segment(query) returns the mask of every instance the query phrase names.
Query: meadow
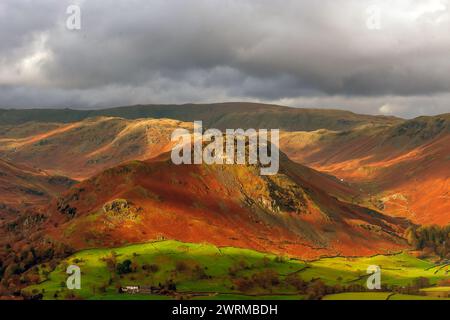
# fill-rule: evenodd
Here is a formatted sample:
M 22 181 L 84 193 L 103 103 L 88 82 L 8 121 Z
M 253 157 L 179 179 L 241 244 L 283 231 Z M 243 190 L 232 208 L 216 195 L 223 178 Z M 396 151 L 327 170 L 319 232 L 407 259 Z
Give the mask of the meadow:
M 49 264 L 41 264 L 36 271 L 40 274 L 40 283 L 26 288 L 22 291 L 28 295 L 42 294 L 42 299 L 105 299 L 109 300 L 122 299 L 256 299 L 307 299 L 306 293 L 298 288 L 308 283 L 313 283 L 319 280 L 327 286 L 341 287 L 364 286 L 367 276 L 366 270 L 369 265 L 379 265 L 382 272 L 382 284 L 390 286 L 406 286 L 413 283 L 416 278 L 427 278 L 431 288 L 440 280 L 448 278 L 449 266 L 437 266 L 430 262 L 416 258 L 404 252 L 390 255 L 379 255 L 371 257 L 346 257 L 324 258 L 313 261 L 303 261 L 295 258 L 230 247 L 218 247 L 208 244 L 192 244 L 169 240 L 127 246 L 111 249 L 91 249 L 78 252 L 62 261 L 51 271 Z M 401 295 L 388 292 L 349 292 L 334 294 L 325 287 L 324 299 L 423 299 L 430 297 Z M 66 270 L 69 265 L 78 265 L 81 270 L 81 290 L 68 290 L 66 286 Z M 128 286 L 153 287 L 162 289 L 157 293 L 135 294 L 119 293 L 119 288 Z

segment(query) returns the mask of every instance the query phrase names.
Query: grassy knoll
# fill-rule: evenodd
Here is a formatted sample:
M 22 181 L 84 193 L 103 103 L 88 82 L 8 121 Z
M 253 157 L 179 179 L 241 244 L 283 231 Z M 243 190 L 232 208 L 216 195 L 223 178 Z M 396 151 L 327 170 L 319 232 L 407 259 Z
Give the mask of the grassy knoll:
M 445 279 L 448 268 L 437 270 L 431 262 L 418 259 L 405 253 L 401 253 L 393 255 L 379 255 L 371 257 L 345 258 L 341 257 L 335 258 L 327 258 L 321 259 L 312 263 L 313 268 L 306 270 L 302 275 L 307 278 L 310 277 L 321 277 L 325 282 L 333 284 L 338 283 L 364 283 L 367 275 L 366 271 L 368 266 L 373 265 L 381 266 L 382 274 L 382 278 L 383 284 L 392 285 L 408 285 L 415 279 L 419 277 L 424 277 L 429 279 L 431 283 L 435 283 L 441 279 Z
M 94 299 L 161 299 L 176 298 L 172 296 L 151 294 L 120 294 L 117 289 L 121 286 L 157 286 L 172 283 L 176 285 L 177 297 L 196 299 L 304 299 L 305 295 L 299 291 L 295 283 L 286 280 L 294 276 L 306 281 L 322 280 L 325 284 L 346 286 L 354 284 L 366 284 L 366 270 L 369 265 L 377 265 L 382 268 L 382 282 L 393 285 L 407 285 L 419 277 L 427 277 L 433 286 L 439 280 L 447 277 L 447 268 L 435 268 L 432 263 L 415 258 L 405 253 L 386 256 L 378 256 L 363 258 L 326 258 L 310 262 L 303 261 L 250 250 L 226 247 L 222 248 L 207 244 L 193 244 L 174 241 L 161 241 L 149 243 L 132 245 L 113 249 L 92 249 L 79 252 L 60 262 L 54 270 L 50 270 L 47 264 L 40 265 L 38 271 L 42 281 L 38 284 L 26 288 L 24 292 L 28 294 L 43 294 L 43 299 L 64 299 L 71 298 Z M 66 287 L 66 267 L 73 264 L 79 266 L 82 273 L 81 290 L 70 291 Z M 349 293 L 327 296 L 327 300 L 333 297 L 355 299 L 365 298 L 385 300 L 391 293 L 372 292 L 370 293 Z

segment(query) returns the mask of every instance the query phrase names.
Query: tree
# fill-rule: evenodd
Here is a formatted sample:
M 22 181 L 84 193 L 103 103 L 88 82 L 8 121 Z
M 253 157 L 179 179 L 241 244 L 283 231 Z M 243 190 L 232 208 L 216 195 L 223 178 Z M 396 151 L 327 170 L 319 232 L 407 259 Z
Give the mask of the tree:
M 405 237 L 408 243 L 409 244 L 414 247 L 416 248 L 418 244 L 418 241 L 415 227 L 409 226 L 405 232 Z
M 316 300 L 320 299 L 325 295 L 327 294 L 327 287 L 324 282 L 320 280 L 317 280 L 309 284 L 307 291 L 307 298 L 310 300 Z
M 414 286 L 420 289 L 421 288 L 425 288 L 430 286 L 430 282 L 428 278 L 423 277 L 419 277 L 415 279 L 414 280 Z
M 116 271 L 119 275 L 124 274 L 131 273 L 132 271 L 132 267 L 131 269 L 132 262 L 128 259 L 122 262 L 123 263 L 118 263 L 116 269 Z

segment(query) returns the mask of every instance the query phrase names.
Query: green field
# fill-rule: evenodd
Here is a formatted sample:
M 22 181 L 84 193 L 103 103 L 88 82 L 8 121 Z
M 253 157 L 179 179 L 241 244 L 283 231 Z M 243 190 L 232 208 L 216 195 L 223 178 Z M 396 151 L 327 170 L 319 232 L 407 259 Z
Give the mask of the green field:
M 411 284 L 413 280 L 419 277 L 424 277 L 429 279 L 432 284 L 436 283 L 437 281 L 449 277 L 446 273 L 449 268 L 447 267 L 439 270 L 439 267 L 428 261 L 418 259 L 406 253 L 401 253 L 393 255 L 379 255 L 371 257 L 345 258 L 327 258 L 321 259 L 312 263 L 313 267 L 302 274 L 312 277 L 319 277 L 328 283 L 332 284 L 345 282 L 350 283 L 355 280 L 355 274 L 360 277 L 367 275 L 366 271 L 369 265 L 376 265 L 380 267 L 382 272 L 382 280 L 383 284 L 394 285 L 406 285 Z M 355 282 L 364 283 L 364 280 Z
M 53 271 L 47 264 L 40 265 L 38 271 L 42 280 L 39 284 L 27 287 L 24 292 L 28 294 L 43 294 L 44 299 L 65 299 L 69 298 L 92 299 L 172 299 L 176 298 L 203 299 L 302 299 L 306 297 L 285 281 L 287 277 L 295 275 L 308 282 L 318 278 L 328 285 L 337 285 L 366 284 L 366 270 L 369 265 L 379 265 L 382 271 L 382 283 L 401 286 L 411 284 L 417 277 L 427 277 L 433 286 L 438 280 L 447 278 L 448 266 L 444 268 L 436 266 L 430 262 L 418 259 L 404 253 L 386 256 L 381 255 L 364 258 L 328 258 L 307 262 L 296 259 L 248 250 L 228 247 L 222 248 L 207 244 L 193 244 L 174 241 L 162 241 L 109 249 L 92 249 L 79 252 L 60 262 Z M 151 294 L 120 294 L 117 289 L 121 286 L 156 286 L 162 283 L 167 283 L 169 279 L 176 284 L 176 296 Z M 280 280 L 274 284 L 255 286 L 244 290 L 236 284 L 239 279 L 250 278 L 256 274 L 264 275 L 268 269 Z M 78 265 L 81 269 L 81 290 L 68 290 L 65 283 L 67 278 L 66 269 L 68 265 Z M 345 293 L 324 297 L 328 299 L 338 298 L 355 299 L 365 298 L 385 300 L 391 293 L 371 292 L 369 293 Z M 133 270 L 124 274 L 118 274 L 117 270 L 109 264 L 113 256 L 115 265 L 120 264 L 127 260 L 131 261 Z
M 392 293 L 388 292 L 360 292 L 356 293 L 342 293 L 329 295 L 324 297 L 323 300 L 388 300 L 388 297 L 392 295 Z
M 427 292 L 450 292 L 450 287 L 430 287 L 432 288 L 428 288 L 422 289 L 422 291 Z
M 358 293 L 344 293 L 329 295 L 324 297 L 323 300 L 436 300 L 435 298 L 431 297 L 415 295 L 409 295 L 401 294 L 386 292 L 362 292 Z

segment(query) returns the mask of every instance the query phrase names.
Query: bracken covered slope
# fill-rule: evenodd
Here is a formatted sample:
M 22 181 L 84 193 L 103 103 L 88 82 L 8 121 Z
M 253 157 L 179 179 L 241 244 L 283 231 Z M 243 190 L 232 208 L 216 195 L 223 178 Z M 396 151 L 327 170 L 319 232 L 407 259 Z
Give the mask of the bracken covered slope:
M 0 246 L 3 248 L 0 251 L 0 258 L 2 258 L 2 251 L 5 245 L 14 245 L 18 239 L 22 239 L 30 232 L 41 225 L 45 218 L 45 209 L 50 201 L 75 184 L 75 181 L 65 177 L 50 175 L 46 172 L 21 165 L 17 165 L 1 160 L 0 161 Z
M 53 197 L 74 184 L 74 182 L 66 177 L 49 175 L 48 173 L 21 165 L 15 165 L 6 161 L 0 160 L 0 216 L 4 215 L 8 213 L 15 214 L 19 209 L 47 203 Z
M 192 124 L 166 119 L 148 119 L 128 120 L 120 118 L 98 117 L 68 124 L 54 123 L 47 124 L 39 123 L 29 123 L 25 125 L 0 127 L 0 153 L 2 158 L 12 162 L 25 164 L 32 167 L 43 169 L 50 173 L 64 175 L 79 180 L 87 178 L 106 169 L 117 165 L 125 161 L 151 158 L 169 150 L 171 133 L 177 128 L 192 128 Z
M 207 242 L 222 246 L 226 245 L 294 255 L 309 258 L 325 255 L 365 255 L 399 249 L 405 245 L 400 236 L 407 224 L 401 219 L 391 218 L 374 211 L 338 199 L 348 187 L 331 178 L 292 162 L 282 155 L 280 174 L 273 176 L 259 176 L 259 167 L 246 165 L 173 165 L 166 153 L 155 160 L 135 161 L 109 169 L 79 184 L 52 203 L 49 210 L 51 214 L 46 233 L 78 249 L 89 247 L 108 247 L 165 238 L 191 242 Z
M 281 147 L 291 159 L 343 179 L 354 187 L 361 190 L 366 202 L 388 214 L 406 217 L 419 224 L 436 224 L 445 225 L 450 223 L 450 114 L 431 117 L 421 117 L 393 126 L 372 126 L 346 131 L 335 131 L 321 130 L 313 132 L 291 132 L 282 134 Z

